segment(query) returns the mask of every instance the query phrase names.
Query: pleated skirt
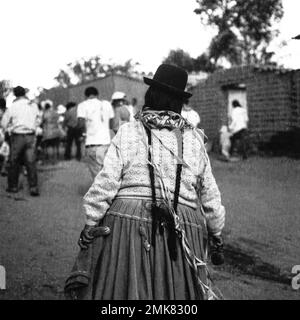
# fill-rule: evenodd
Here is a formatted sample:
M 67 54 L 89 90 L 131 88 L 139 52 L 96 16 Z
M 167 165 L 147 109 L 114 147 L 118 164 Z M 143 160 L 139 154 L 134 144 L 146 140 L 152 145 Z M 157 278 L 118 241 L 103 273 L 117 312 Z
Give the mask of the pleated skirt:
M 167 240 L 168 232 L 166 228 L 162 234 L 157 230 L 154 240 L 151 244 L 152 221 L 151 216 L 151 200 L 137 199 L 120 199 L 116 198 L 99 226 L 108 226 L 111 231 L 107 236 L 95 238 L 90 248 L 91 263 L 89 283 L 81 295 L 81 299 L 96 300 L 200 300 L 206 299 L 197 280 L 196 275 L 200 277 L 201 281 L 207 285 L 207 276 L 205 267 L 200 267 L 197 275 L 188 263 L 182 247 L 181 240 L 177 239 L 178 256 L 176 260 L 171 260 Z M 184 230 L 192 252 L 201 260 L 206 261 L 207 232 L 204 218 L 200 211 L 184 205 L 179 204 L 177 210 Z

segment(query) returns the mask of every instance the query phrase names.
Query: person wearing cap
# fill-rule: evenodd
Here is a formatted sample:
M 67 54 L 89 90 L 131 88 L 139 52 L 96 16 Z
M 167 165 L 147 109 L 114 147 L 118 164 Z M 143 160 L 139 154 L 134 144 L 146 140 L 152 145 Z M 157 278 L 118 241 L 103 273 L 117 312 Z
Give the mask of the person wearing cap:
M 10 155 L 8 173 L 8 185 L 7 192 L 15 193 L 18 192 L 18 183 L 21 164 L 22 166 L 24 162 L 27 171 L 27 177 L 31 196 L 39 196 L 38 183 L 38 179 L 36 165 L 35 145 L 36 139 L 36 131 L 40 121 L 38 106 L 26 97 L 26 91 L 22 86 L 18 86 L 13 89 L 13 92 L 16 98 L 13 102 L 10 108 L 7 109 L 2 118 L 2 125 L 5 130 L 10 136 Z
M 240 147 L 238 151 L 241 152 L 242 158 L 242 159 L 246 160 L 248 156 L 247 153 L 246 138 L 248 125 L 248 117 L 246 109 L 242 107 L 239 101 L 237 100 L 233 100 L 232 103 L 231 122 L 229 126 L 229 128 L 231 135 L 231 145 L 230 154 L 232 155 L 233 153 L 236 149 L 239 144 Z
M 131 115 L 125 103 L 125 99 L 126 97 L 125 93 L 117 91 L 118 92 L 114 92 L 111 98 L 111 105 L 113 106 L 115 114 L 112 130 L 113 130 L 114 134 L 116 134 L 121 125 L 125 123 L 130 121 Z
M 141 113 L 136 114 L 135 121 L 122 125 L 113 140 L 106 155 L 103 168 L 97 176 L 84 198 L 85 226 L 80 235 L 78 243 L 81 248 L 73 269 L 65 284 L 65 294 L 73 299 L 164 300 L 193 300 L 217 298 L 210 286 L 207 276 L 207 243 L 209 234 L 211 261 L 216 265 L 224 262 L 222 235 L 225 218 L 225 210 L 221 203 L 220 193 L 213 175 L 209 159 L 205 148 L 203 132 L 190 124 L 180 115 L 184 100 L 192 95 L 185 91 L 187 80 L 187 73 L 183 69 L 163 63 L 157 70 L 153 78 L 143 78 L 149 87 L 145 95 L 145 103 Z
M 99 91 L 94 87 L 87 87 L 85 90 L 85 94 L 86 100 L 80 103 L 77 108 L 78 127 L 82 132 L 85 131 L 86 138 L 85 142 L 86 154 L 85 160 L 93 180 L 102 168 L 105 155 L 111 141 L 110 130 L 113 127 L 114 111 L 110 103 L 107 101 L 99 99 Z

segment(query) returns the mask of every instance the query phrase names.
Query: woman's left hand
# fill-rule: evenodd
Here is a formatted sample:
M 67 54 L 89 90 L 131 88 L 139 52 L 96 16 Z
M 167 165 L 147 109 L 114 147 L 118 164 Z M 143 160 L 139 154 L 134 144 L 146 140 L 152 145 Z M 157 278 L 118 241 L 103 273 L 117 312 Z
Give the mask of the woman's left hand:
M 88 245 L 92 243 L 95 237 L 104 236 L 108 235 L 110 233 L 110 229 L 108 226 L 98 227 L 91 226 L 87 225 L 85 225 L 85 226 L 81 233 L 78 242 L 78 246 L 79 244 L 80 248 L 85 250 L 88 249 Z
M 93 242 L 94 237 L 91 233 L 90 231 L 94 228 L 93 226 L 85 225 L 84 229 L 81 231 L 80 236 L 78 241 L 78 245 L 79 245 L 81 249 L 87 249 L 89 244 Z

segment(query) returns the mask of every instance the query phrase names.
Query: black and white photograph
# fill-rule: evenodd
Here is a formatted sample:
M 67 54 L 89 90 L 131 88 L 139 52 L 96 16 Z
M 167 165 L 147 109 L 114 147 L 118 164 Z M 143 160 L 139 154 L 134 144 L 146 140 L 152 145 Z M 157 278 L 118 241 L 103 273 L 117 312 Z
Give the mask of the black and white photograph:
M 98 300 L 98 314 L 132 317 L 143 314 L 200 315 L 199 300 L 300 300 L 300 2 L 294 0 L 27 0 L 0 0 L 0 242 L 0 300 L 48 300 Z M 151 301 L 143 310 L 123 302 Z M 116 301 L 123 301 L 122 307 L 115 306 Z

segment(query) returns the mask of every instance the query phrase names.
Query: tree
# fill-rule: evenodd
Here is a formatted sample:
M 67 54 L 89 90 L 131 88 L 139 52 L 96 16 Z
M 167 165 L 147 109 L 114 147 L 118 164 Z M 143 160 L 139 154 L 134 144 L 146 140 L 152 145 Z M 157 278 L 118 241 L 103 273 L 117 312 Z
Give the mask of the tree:
M 163 61 L 163 63 L 175 65 L 184 69 L 188 72 L 194 71 L 194 60 L 188 53 L 181 49 L 176 49 L 178 50 L 170 50 L 169 54 L 168 55 Z
M 274 53 L 268 51 L 268 46 L 272 39 L 278 35 L 278 31 L 272 27 L 275 22 L 279 22 L 283 15 L 283 9 L 281 0 L 196 0 L 199 6 L 194 12 L 200 16 L 201 21 L 204 25 L 213 27 L 218 32 L 212 40 L 208 49 L 209 58 L 212 63 L 217 66 L 220 59 L 224 58 L 233 65 L 254 64 L 258 63 L 262 64 L 266 64 L 270 63 Z
M 60 70 L 59 74 L 54 78 L 58 82 L 60 86 L 67 87 L 73 84 L 83 83 L 87 81 L 104 77 L 110 74 L 121 74 L 135 77 L 139 75 L 135 70 L 135 68 L 139 63 L 133 63 L 131 59 L 127 61 L 123 64 L 119 64 L 102 62 L 102 58 L 98 55 L 88 58 L 82 58 L 73 62 L 68 64 L 64 70 Z
M 193 72 L 193 71 L 197 72 L 201 71 L 206 72 L 211 72 L 215 70 L 215 66 L 211 63 L 207 54 L 205 53 L 196 58 L 192 58 L 189 53 L 188 53 L 181 49 L 178 49 L 174 50 L 170 50 L 168 56 L 163 60 L 163 64 L 164 63 L 175 65 L 184 69 L 188 72 Z
M 58 74 L 54 79 L 57 81 L 60 86 L 65 87 L 69 87 L 67 86 L 71 85 L 71 79 L 68 73 L 64 70 L 60 70 Z
M 201 71 L 209 73 L 211 73 L 216 70 L 216 66 L 211 62 L 209 57 L 207 53 L 203 53 L 195 59 L 194 60 L 194 71 Z

